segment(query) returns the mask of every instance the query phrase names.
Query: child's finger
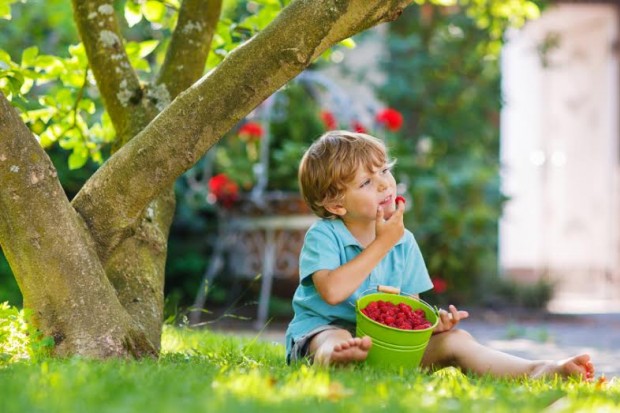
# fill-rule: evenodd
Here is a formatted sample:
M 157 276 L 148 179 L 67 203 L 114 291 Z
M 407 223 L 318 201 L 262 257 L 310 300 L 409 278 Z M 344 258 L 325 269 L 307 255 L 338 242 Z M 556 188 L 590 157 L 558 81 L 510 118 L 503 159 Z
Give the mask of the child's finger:
M 395 206 L 395 209 L 393 215 L 392 213 L 392 217 L 395 216 L 404 216 L 404 203 L 402 202 L 397 202 Z
M 441 309 L 439 310 L 439 314 L 442 324 L 447 325 L 450 323 L 451 318 L 451 314 L 446 311 L 447 310 Z
M 449 307 L 450 313 L 451 316 L 453 321 L 459 321 L 469 316 L 469 314 L 467 311 L 463 311 L 457 310 L 457 309 L 454 305 L 450 305 Z
M 454 305 L 449 305 L 449 309 L 452 320 L 457 322 L 460 320 L 460 316 L 459 313 Z
M 378 207 L 377 210 L 376 221 L 379 222 L 383 222 L 384 211 L 383 210 L 381 207 Z

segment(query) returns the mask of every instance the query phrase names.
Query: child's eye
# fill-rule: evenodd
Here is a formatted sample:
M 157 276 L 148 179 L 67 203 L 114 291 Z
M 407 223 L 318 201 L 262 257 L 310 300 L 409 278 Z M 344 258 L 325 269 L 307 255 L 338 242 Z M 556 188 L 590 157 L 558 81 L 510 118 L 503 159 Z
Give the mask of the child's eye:
M 389 167 L 387 167 L 382 170 L 382 174 L 384 174 L 384 175 L 391 172 L 391 168 Z
M 366 180 L 363 182 L 362 183 L 360 186 L 360 188 L 368 185 L 369 183 L 370 185 L 370 179 Z

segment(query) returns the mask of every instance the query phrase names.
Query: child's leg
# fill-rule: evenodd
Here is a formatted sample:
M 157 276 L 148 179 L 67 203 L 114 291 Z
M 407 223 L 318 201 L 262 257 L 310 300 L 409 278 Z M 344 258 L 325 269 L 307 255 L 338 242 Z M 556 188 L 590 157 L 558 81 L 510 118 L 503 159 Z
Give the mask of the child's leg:
M 454 366 L 479 375 L 488 374 L 498 377 L 513 377 L 524 376 L 535 377 L 552 376 L 557 374 L 563 377 L 574 376 L 580 376 L 587 380 L 592 379 L 594 374 L 594 368 L 589 355 L 584 354 L 560 361 L 542 360 L 528 360 L 501 352 L 482 345 L 475 340 L 470 334 L 462 330 L 455 329 L 432 336 L 422 360 L 422 367 L 441 367 Z
M 370 337 L 357 338 L 353 338 L 350 332 L 344 329 L 333 329 L 325 330 L 319 333 L 312 338 L 309 344 L 308 353 L 314 357 L 314 363 L 322 365 L 337 364 L 345 364 L 351 362 L 365 360 L 372 344 Z

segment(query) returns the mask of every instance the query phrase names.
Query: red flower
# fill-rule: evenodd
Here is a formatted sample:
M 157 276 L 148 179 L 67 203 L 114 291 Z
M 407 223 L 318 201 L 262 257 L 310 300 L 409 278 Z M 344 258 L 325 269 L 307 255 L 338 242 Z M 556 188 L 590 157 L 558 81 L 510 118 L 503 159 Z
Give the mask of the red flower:
M 259 140 L 263 135 L 263 129 L 260 123 L 254 122 L 247 122 L 240 128 L 238 134 L 241 139 L 251 141 L 255 140 Z
M 355 132 L 360 133 L 367 133 L 367 129 L 365 127 L 361 122 L 357 121 L 353 121 L 352 124 L 352 128 Z
M 221 173 L 210 178 L 208 185 L 209 192 L 215 196 L 216 201 L 221 203 L 224 207 L 229 208 L 238 199 L 239 193 L 238 185 L 225 174 Z
M 402 126 L 403 122 L 403 117 L 401 113 L 394 109 L 390 108 L 386 108 L 377 114 L 376 119 L 377 122 L 384 125 L 387 129 L 391 131 L 395 131 L 399 130 Z
M 331 111 L 323 110 L 325 111 L 321 111 L 320 116 L 322 121 L 324 125 L 327 130 L 332 130 L 337 128 L 337 121 L 333 113 L 329 112 Z
M 448 285 L 447 281 L 439 277 L 433 277 L 431 280 L 433 284 L 433 287 L 436 293 L 440 294 L 446 291 L 448 287 Z

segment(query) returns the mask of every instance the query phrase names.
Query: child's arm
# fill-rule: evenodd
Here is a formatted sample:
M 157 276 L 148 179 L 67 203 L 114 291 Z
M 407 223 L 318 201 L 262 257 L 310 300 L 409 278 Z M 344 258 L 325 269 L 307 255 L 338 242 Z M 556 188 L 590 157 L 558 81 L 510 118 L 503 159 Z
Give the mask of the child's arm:
M 470 314 L 466 311 L 457 310 L 454 305 L 449 305 L 450 314 L 448 311 L 441 309 L 439 311 L 439 322 L 435 329 L 433 330 L 433 334 L 436 334 L 451 330 L 453 328 L 463 319 L 467 318 Z
M 403 211 L 405 207 L 399 202 L 392 216 L 387 220 L 383 220 L 383 210 L 379 207 L 375 223 L 376 233 L 375 239 L 357 256 L 352 260 L 333 270 L 320 270 L 315 272 L 312 277 L 315 287 L 323 299 L 330 305 L 336 305 L 347 299 L 362 283 L 368 276 L 372 270 L 398 241 L 404 235 Z

